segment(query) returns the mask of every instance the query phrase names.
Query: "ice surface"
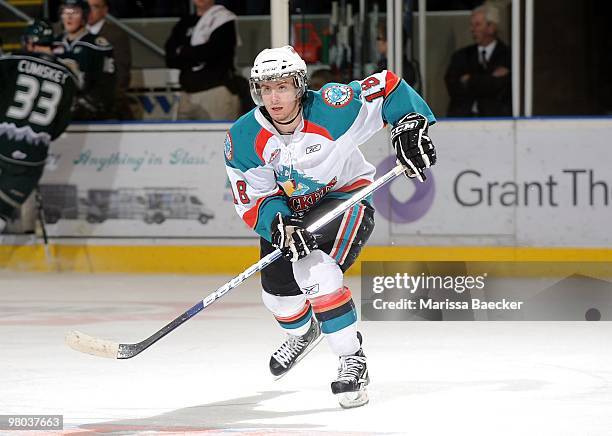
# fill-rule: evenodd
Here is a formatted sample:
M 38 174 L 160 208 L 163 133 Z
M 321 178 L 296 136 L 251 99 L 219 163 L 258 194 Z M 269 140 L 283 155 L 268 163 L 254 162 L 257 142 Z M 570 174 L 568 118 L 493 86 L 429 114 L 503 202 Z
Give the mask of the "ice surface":
M 337 361 L 324 342 L 285 377 L 275 382 L 267 371 L 269 356 L 283 338 L 275 322 L 262 305 L 257 277 L 249 280 L 141 354 L 130 360 L 112 360 L 79 353 L 63 344 L 68 330 L 78 330 L 94 336 L 123 343 L 143 340 L 231 277 L 221 276 L 26 274 L 0 271 L 0 414 L 64 414 L 66 433 L 135 434 L 263 434 L 317 435 L 356 434 L 585 435 L 608 434 L 612 425 L 612 323 L 562 322 L 361 322 L 372 381 L 368 406 L 350 410 L 340 409 L 328 386 L 335 375 Z M 359 297 L 359 278 L 348 278 L 348 284 Z

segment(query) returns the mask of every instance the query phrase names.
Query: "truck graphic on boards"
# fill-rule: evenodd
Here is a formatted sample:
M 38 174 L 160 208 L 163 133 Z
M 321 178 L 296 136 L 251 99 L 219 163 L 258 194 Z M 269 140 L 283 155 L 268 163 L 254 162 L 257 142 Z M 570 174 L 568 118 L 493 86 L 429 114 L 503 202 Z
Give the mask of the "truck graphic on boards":
M 61 219 L 79 219 L 79 212 L 80 212 L 77 186 L 65 184 L 51 185 L 40 184 L 39 187 L 42 199 L 42 203 L 45 216 L 45 222 L 51 224 L 55 224 Z
M 183 188 L 145 188 L 144 191 L 146 202 L 146 207 L 144 219 L 148 224 L 152 223 L 161 224 L 167 219 L 196 219 L 203 224 L 214 218 L 214 213 L 206 208 L 198 197 L 189 193 L 189 189 Z
M 80 193 L 75 185 L 63 184 L 42 184 L 40 188 L 47 223 L 53 224 L 62 219 L 84 219 L 91 223 L 101 223 L 109 219 L 121 219 L 142 220 L 148 224 L 160 224 L 169 219 L 180 219 L 197 220 L 203 224 L 214 218 L 214 213 L 204 205 L 198 197 L 193 194 L 194 188 L 180 188 L 176 187 L 160 188 L 89 189 Z

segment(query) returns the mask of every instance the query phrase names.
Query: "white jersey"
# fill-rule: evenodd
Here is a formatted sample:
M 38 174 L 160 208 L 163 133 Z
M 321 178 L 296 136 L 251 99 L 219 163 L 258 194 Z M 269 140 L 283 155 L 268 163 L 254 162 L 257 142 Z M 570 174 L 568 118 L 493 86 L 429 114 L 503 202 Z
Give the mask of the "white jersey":
M 360 81 L 344 84 L 328 83 L 319 92 L 307 91 L 303 101 L 303 120 L 291 136 L 281 135 L 264 115 L 261 108 L 256 108 L 239 119 L 228 132 L 225 142 L 226 169 L 230 180 L 237 212 L 247 224 L 263 237 L 270 241 L 270 226 L 277 213 L 285 215 L 309 210 L 325 197 L 348 197 L 352 191 L 372 183 L 376 168 L 365 159 L 358 147 L 388 123 L 394 124 L 407 113 L 416 112 L 428 118 L 430 124 L 435 123 L 435 118 L 426 103 L 408 84 L 389 71 L 383 71 Z

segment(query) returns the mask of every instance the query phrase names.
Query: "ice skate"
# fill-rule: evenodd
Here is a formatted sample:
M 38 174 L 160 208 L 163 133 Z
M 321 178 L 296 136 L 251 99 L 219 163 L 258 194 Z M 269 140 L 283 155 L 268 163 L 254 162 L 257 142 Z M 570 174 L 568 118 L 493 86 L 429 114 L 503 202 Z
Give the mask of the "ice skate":
M 283 343 L 272 355 L 269 364 L 271 372 L 276 380 L 283 376 L 296 364 L 302 359 L 320 342 L 322 338 L 320 323 L 312 319 L 310 329 L 302 336 L 287 335 L 287 339 Z
M 367 393 L 366 386 L 370 383 L 366 360 L 363 350 L 360 348 L 355 354 L 346 356 L 341 356 L 337 380 L 331 383 L 332 392 L 336 395 L 340 405 L 344 408 L 349 408 L 358 407 L 367 404 L 369 400 Z

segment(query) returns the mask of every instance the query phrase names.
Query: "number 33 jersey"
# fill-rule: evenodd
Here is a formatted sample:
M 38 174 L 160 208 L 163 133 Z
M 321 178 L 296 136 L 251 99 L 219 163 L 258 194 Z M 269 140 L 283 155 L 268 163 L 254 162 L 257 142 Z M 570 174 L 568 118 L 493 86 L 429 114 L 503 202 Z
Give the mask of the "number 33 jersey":
M 63 133 L 69 123 L 72 103 L 77 89 L 77 78 L 71 71 L 53 56 L 39 53 L 16 53 L 0 57 L 0 159 L 15 164 L 35 166 L 44 164 L 47 157 L 49 143 Z
M 394 124 L 405 114 L 415 112 L 425 115 L 431 124 L 435 123 L 435 118 L 427 104 L 406 82 L 390 71 L 383 71 L 360 81 L 354 81 L 349 84 L 328 83 L 318 91 L 308 91 L 303 99 L 303 119 L 292 135 L 281 135 L 258 107 L 240 118 L 227 133 L 225 141 L 225 161 L 237 212 L 249 227 L 269 241 L 271 223 L 278 211 L 286 215 L 305 212 L 314 207 L 325 197 L 339 198 L 348 197 L 350 192 L 372 183 L 376 168 L 366 160 L 358 147 L 388 123 Z

